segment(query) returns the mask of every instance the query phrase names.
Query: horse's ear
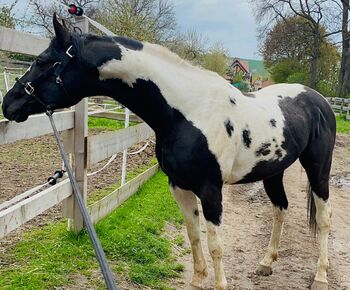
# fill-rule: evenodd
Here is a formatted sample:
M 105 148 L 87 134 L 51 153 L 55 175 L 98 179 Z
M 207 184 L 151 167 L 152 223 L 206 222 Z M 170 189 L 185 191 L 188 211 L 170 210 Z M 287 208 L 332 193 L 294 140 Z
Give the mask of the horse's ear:
M 53 24 L 56 37 L 56 43 L 57 45 L 61 45 L 65 47 L 69 42 L 70 36 L 68 31 L 65 25 L 60 24 L 57 18 L 56 13 L 54 13 L 53 18 Z

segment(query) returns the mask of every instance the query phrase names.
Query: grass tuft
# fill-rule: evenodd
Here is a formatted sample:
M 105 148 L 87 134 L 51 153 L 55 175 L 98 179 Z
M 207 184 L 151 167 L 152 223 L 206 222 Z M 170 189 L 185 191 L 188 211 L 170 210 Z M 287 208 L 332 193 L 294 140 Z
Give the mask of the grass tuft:
M 345 117 L 346 116 L 338 116 L 336 117 L 337 123 L 337 132 L 340 133 L 346 134 L 350 135 L 350 120 L 346 120 Z
M 88 119 L 88 127 L 91 128 L 103 130 L 108 130 L 110 131 L 115 130 L 119 130 L 125 128 L 125 123 L 124 121 L 108 119 L 107 118 L 103 118 L 91 117 L 91 115 Z M 132 126 L 136 124 L 138 124 L 134 122 L 130 122 L 130 126 Z

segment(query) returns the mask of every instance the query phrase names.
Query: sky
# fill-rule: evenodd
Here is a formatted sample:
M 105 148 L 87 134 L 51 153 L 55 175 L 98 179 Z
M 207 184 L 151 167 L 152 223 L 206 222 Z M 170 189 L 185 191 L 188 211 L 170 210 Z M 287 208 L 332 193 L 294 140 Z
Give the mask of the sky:
M 189 29 L 194 29 L 208 37 L 209 41 L 212 43 L 219 41 L 229 50 L 231 56 L 235 57 L 255 59 L 262 59 L 258 53 L 257 32 L 257 28 L 251 7 L 246 0 L 176 0 L 175 3 L 176 14 L 180 28 L 183 32 Z
M 236 57 L 254 59 L 262 59 L 258 52 L 257 41 L 256 37 L 257 33 L 255 20 L 250 6 L 246 0 L 173 0 L 175 7 L 176 17 L 178 21 L 179 29 L 184 32 L 193 29 L 200 33 L 208 39 L 210 45 L 220 41 L 228 51 L 232 57 Z M 28 0 L 20 0 L 16 7 L 16 15 L 21 14 L 28 6 Z M 7 4 L 13 2 L 13 0 L 0 0 L 0 4 Z

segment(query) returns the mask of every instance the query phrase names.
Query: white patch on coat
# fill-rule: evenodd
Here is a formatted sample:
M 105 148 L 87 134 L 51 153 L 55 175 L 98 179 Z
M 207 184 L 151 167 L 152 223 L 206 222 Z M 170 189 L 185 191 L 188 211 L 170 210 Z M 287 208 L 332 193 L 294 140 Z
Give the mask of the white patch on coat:
M 328 255 L 328 242 L 330 226 L 331 210 L 331 206 L 329 200 L 325 201 L 313 193 L 316 209 L 316 219 L 317 227 L 319 231 L 320 247 L 320 254 L 317 266 L 317 271 L 315 276 L 315 280 L 320 282 L 327 283 L 327 271 L 329 266 Z
M 207 139 L 210 151 L 215 155 L 220 166 L 224 182 L 234 183 L 240 180 L 250 172 L 258 162 L 269 160 L 281 160 L 287 153 L 281 148 L 282 157 L 278 157 L 275 153 L 276 148 L 272 148 L 270 154 L 256 157 L 256 152 L 263 143 L 271 143 L 273 147 L 277 143 L 280 147 L 284 139 L 283 135 L 284 117 L 278 104 L 280 95 L 293 98 L 306 89 L 303 85 L 286 84 L 274 85 L 254 93 L 255 98 L 246 97 L 236 88 L 232 86 L 224 79 L 217 74 L 194 66 L 185 61 L 165 48 L 154 44 L 144 43 L 143 49 L 138 51 L 130 50 L 121 46 L 122 54 L 121 60 L 111 60 L 99 67 L 100 80 L 115 78 L 120 79 L 132 88 L 137 79 L 151 80 L 157 85 L 169 105 L 177 109 L 196 127 L 200 129 Z M 245 128 L 249 128 L 252 142 L 248 149 L 244 146 L 242 132 Z M 228 135 L 224 123 L 227 118 L 231 119 L 234 129 L 230 138 Z M 270 123 L 271 118 L 276 120 L 276 127 L 272 127 Z M 235 105 L 230 102 L 230 97 L 235 98 Z

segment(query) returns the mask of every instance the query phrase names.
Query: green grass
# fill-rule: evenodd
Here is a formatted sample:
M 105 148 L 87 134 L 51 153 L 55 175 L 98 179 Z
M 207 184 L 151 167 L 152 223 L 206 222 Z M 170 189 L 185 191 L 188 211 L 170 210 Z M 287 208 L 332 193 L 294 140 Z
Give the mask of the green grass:
M 162 173 L 158 173 L 144 184 L 140 190 L 119 208 L 96 225 L 96 229 L 113 271 L 127 277 L 133 283 L 150 287 L 154 289 L 171 289 L 167 284 L 167 279 L 178 276 L 183 269 L 182 265 L 177 264 L 171 250 L 171 241 L 163 236 L 166 221 L 177 225 L 183 222 L 182 216 L 176 204 L 169 191 L 166 176 Z M 78 236 L 66 231 L 66 223 L 61 221 L 27 233 L 13 248 L 0 256 L 2 261 L 7 261 L 8 266 L 0 268 L 0 289 L 51 289 L 64 286 L 68 289 L 75 284 L 73 277 L 84 275 L 89 286 L 98 289 L 104 289 L 103 283 L 94 274 L 98 268 L 87 234 L 83 232 Z
M 88 197 L 88 205 L 90 205 L 106 196 L 115 190 L 120 187 L 121 183 L 120 180 L 118 182 L 107 187 L 94 191 L 94 193 L 89 196 Z M 142 165 L 132 171 L 128 172 L 127 173 L 126 178 L 126 182 L 127 182 L 136 177 L 143 172 L 154 165 L 157 164 L 157 160 L 154 156 L 148 163 L 149 164 Z
M 345 119 L 345 116 L 338 116 L 336 117 L 337 123 L 337 132 L 340 133 L 346 134 L 350 135 L 350 121 Z
M 88 127 L 90 128 L 106 130 L 112 131 L 113 130 L 119 130 L 125 128 L 125 123 L 124 121 L 108 119 L 106 118 L 101 118 L 91 117 L 91 115 L 88 119 Z M 130 122 L 130 124 L 128 125 L 132 126 L 136 124 L 138 124 L 134 122 Z

